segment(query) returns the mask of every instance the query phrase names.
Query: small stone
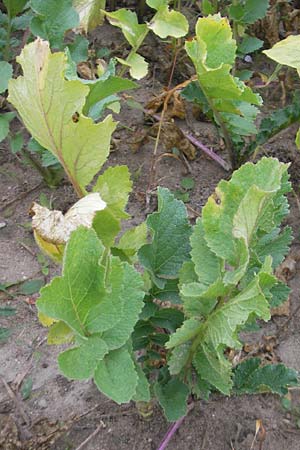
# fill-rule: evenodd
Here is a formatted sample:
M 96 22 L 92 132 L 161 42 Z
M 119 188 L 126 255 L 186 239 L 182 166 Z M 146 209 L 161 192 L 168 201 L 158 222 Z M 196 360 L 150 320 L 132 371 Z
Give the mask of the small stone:
M 6 222 L 0 222 L 0 229 L 4 228 L 6 226 Z
M 43 398 L 38 401 L 38 406 L 43 409 L 47 408 L 47 401 Z

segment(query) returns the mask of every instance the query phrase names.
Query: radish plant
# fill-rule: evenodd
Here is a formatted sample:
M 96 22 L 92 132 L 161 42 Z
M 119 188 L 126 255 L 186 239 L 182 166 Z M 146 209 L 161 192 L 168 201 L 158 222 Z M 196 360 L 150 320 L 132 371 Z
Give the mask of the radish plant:
M 158 211 L 148 216 L 149 240 L 139 239 L 136 232 L 125 232 L 121 239 L 106 240 L 105 230 L 110 230 L 110 222 L 104 222 L 97 228 L 97 216 L 106 210 L 96 212 L 92 229 L 80 226 L 72 232 L 64 253 L 62 274 L 42 289 L 37 305 L 39 311 L 50 326 L 48 340 L 52 344 L 68 343 L 71 347 L 60 354 L 58 360 L 60 370 L 70 379 L 92 378 L 101 392 L 118 403 L 131 401 L 148 402 L 156 398 L 163 409 L 168 420 L 174 421 L 186 414 L 188 398 L 193 396 L 207 399 L 212 391 L 219 391 L 224 394 L 266 392 L 285 394 L 288 386 L 298 385 L 298 373 L 280 364 L 267 366 L 257 358 L 247 359 L 236 366 L 229 357 L 229 349 L 238 350 L 242 348 L 240 333 L 243 329 L 258 320 L 269 321 L 270 308 L 283 302 L 290 291 L 273 273 L 287 253 L 291 239 L 290 227 L 281 228 L 281 223 L 289 210 L 285 194 L 290 190 L 287 171 L 288 165 L 271 158 L 264 158 L 256 164 L 247 163 L 234 173 L 230 181 L 221 181 L 203 209 L 203 214 L 194 226 L 190 226 L 184 204 L 178 200 L 165 188 L 158 188 Z M 137 271 L 131 259 L 137 252 L 143 274 Z M 126 251 L 131 247 L 131 258 Z

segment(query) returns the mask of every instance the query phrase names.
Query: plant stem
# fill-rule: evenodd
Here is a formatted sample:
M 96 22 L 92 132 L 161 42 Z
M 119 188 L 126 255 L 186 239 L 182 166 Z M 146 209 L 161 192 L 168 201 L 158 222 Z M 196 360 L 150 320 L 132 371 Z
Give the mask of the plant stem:
M 213 151 L 206 146 L 190 134 L 186 132 L 184 132 L 185 135 L 188 140 L 194 145 L 199 148 L 207 155 L 216 162 L 227 171 L 231 170 L 230 165 L 222 158 Z
M 167 433 L 166 433 L 157 450 L 165 450 L 173 436 L 179 428 L 183 422 L 187 415 L 182 417 L 175 422 L 168 428 Z M 190 412 L 194 405 L 192 403 L 188 408 L 188 413 Z
M 233 144 L 225 124 L 219 112 L 215 107 L 212 101 L 209 96 L 206 92 L 204 87 L 202 86 L 200 81 L 198 77 L 198 81 L 202 90 L 211 109 L 215 117 L 216 121 L 220 127 L 222 131 L 225 142 L 226 147 L 229 154 L 230 160 L 232 166 L 232 170 L 237 168 L 237 160 L 235 152 L 233 148 Z
M 157 450 L 165 450 L 167 447 L 170 441 L 175 433 L 181 425 L 183 423 L 185 416 L 178 420 L 173 424 L 170 426 L 165 436 L 161 442 Z
M 48 168 L 44 167 L 40 164 L 38 160 L 37 160 L 27 151 L 23 149 L 20 152 L 26 161 L 34 168 L 38 171 L 48 186 L 52 188 L 54 187 L 54 177 L 52 173 Z

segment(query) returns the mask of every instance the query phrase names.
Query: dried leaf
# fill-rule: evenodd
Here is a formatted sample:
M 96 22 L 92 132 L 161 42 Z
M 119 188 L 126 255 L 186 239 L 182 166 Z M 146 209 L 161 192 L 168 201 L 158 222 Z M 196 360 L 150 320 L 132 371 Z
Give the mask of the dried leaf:
M 81 199 L 72 206 L 65 215 L 60 211 L 55 210 L 51 211 L 47 208 L 35 203 L 34 202 L 31 208 L 31 213 L 33 214 L 32 227 L 39 236 L 47 242 L 55 244 L 65 244 L 69 238 L 72 231 L 73 231 L 81 225 L 90 228 L 92 224 L 96 212 L 105 209 L 106 203 L 101 198 L 99 193 L 92 193 Z
M 180 129 L 175 123 L 166 122 L 162 124 L 161 134 L 161 138 L 164 145 L 167 151 L 171 152 L 174 147 L 181 151 L 189 160 L 194 160 L 196 156 L 196 150 L 195 148 Z M 157 135 L 159 124 L 155 124 L 150 130 L 149 134 L 154 137 Z

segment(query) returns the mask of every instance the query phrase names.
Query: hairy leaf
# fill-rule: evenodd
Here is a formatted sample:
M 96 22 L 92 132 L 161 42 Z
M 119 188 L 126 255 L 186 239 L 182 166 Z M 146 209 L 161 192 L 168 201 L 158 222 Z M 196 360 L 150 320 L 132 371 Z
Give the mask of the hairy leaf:
M 151 214 L 147 220 L 147 224 L 153 234 L 152 243 L 142 247 L 139 252 L 139 259 L 141 263 L 150 273 L 158 287 L 163 287 L 166 279 L 175 279 L 182 264 L 188 258 L 189 248 L 189 239 L 191 232 L 191 228 L 188 222 L 186 209 L 183 203 L 175 199 L 173 195 L 168 190 L 163 188 L 158 188 L 158 212 Z
M 269 392 L 276 393 L 280 395 L 285 395 L 288 391 L 288 387 L 299 386 L 299 375 L 295 370 L 288 368 L 282 364 L 269 364 L 261 367 L 261 362 L 259 358 L 252 358 L 245 361 L 237 366 L 234 372 L 234 391 L 239 394 L 243 394 L 246 393 L 251 394 L 265 392 Z
M 166 384 L 162 384 L 158 382 L 154 385 L 154 391 L 157 398 L 164 411 L 165 414 L 168 421 L 175 421 L 187 414 L 187 400 L 189 392 L 187 385 L 177 378 L 173 377 L 175 378 L 170 379 Z
M 71 237 L 66 247 L 62 276 L 54 278 L 50 284 L 41 290 L 41 296 L 37 303 L 38 311 L 54 319 L 64 321 L 77 334 L 83 337 L 87 336 L 87 318 L 91 308 L 102 300 L 103 292 L 103 279 L 104 273 L 100 271 L 99 260 L 103 254 L 104 248 L 97 237 L 95 232 L 91 229 L 80 227 L 71 234 Z
M 72 379 L 84 379 L 92 377 L 93 374 L 98 362 L 103 359 L 108 352 L 108 348 L 104 340 L 99 335 L 93 335 L 87 338 L 89 339 L 83 341 L 81 346 L 70 349 L 63 352 L 59 355 L 58 360 L 59 366 L 64 375 Z
M 287 169 L 287 165 L 279 163 L 278 160 L 270 158 L 263 158 L 255 165 L 247 163 L 234 173 L 230 182 L 225 181 L 221 181 L 216 189 L 216 193 L 211 196 L 203 209 L 203 214 L 202 219 L 205 232 L 205 237 L 209 247 L 220 257 L 226 259 L 229 264 L 233 266 L 239 264 L 241 246 L 240 241 L 241 237 L 248 247 L 251 243 L 251 237 L 254 230 L 258 230 L 262 218 L 269 202 L 272 208 L 272 200 L 280 190 L 283 176 Z M 261 190 L 261 202 L 257 202 L 255 195 L 256 190 Z M 274 208 L 271 212 L 271 222 L 273 222 L 276 210 Z M 246 200 L 252 201 L 247 204 Z
M 198 277 L 199 282 L 208 285 L 214 283 L 221 274 L 222 260 L 216 256 L 216 254 L 212 252 L 205 241 L 204 232 L 202 221 L 198 219 L 191 236 L 191 248 L 192 246 L 191 254 L 192 260 L 194 263 L 194 268 L 196 273 Z
M 143 303 L 144 293 L 142 280 L 140 274 L 132 267 L 125 263 L 123 263 L 123 284 L 119 294 L 120 296 L 119 301 L 121 305 L 123 299 L 123 308 L 119 310 L 119 319 L 115 325 L 103 333 L 102 336 L 110 350 L 118 348 L 125 344 L 125 343 L 130 337 L 144 304 Z
M 133 397 L 135 395 L 138 383 L 138 377 L 133 360 L 127 348 L 123 346 L 122 348 L 112 351 L 101 361 L 98 363 L 94 375 L 94 380 L 99 390 L 119 404 L 129 402 Z
M 231 375 L 231 364 L 224 356 L 221 351 L 217 351 L 209 345 L 208 346 L 204 341 L 199 347 L 193 359 L 194 365 L 198 373 L 202 379 L 207 381 L 225 395 L 229 395 L 232 386 Z

